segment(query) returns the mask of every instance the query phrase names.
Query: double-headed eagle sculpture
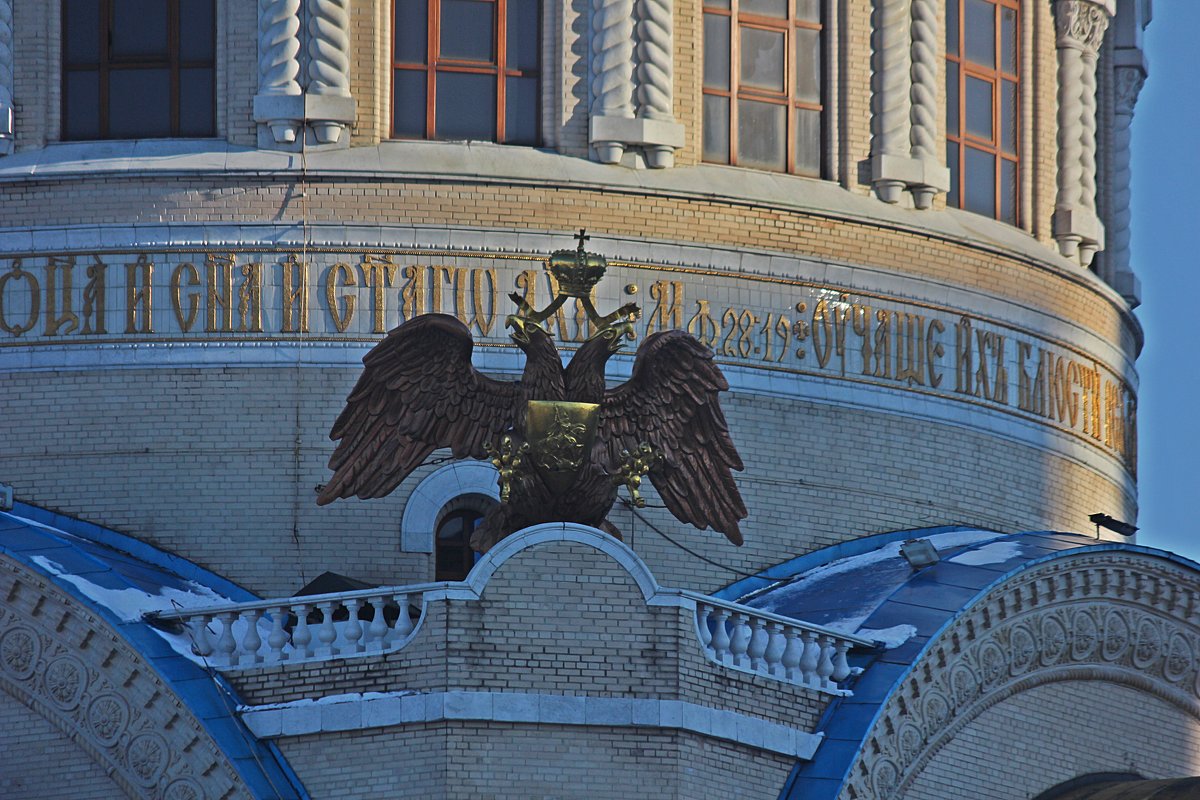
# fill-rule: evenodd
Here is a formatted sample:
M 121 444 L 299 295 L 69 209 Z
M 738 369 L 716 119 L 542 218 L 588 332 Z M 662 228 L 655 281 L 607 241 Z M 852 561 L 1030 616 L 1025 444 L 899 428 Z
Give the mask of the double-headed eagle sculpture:
M 472 537 L 470 545 L 481 553 L 512 532 L 543 522 L 574 521 L 621 535 L 606 518 L 622 485 L 629 487 L 635 505 L 645 506 L 638 487 L 647 474 L 666 507 L 678 520 L 724 533 L 735 545 L 743 544 L 738 522 L 748 515 L 731 471 L 743 469 L 717 398 L 729 386 L 708 348 L 685 331 L 667 330 L 649 335 L 638 349 L 629 381 L 607 389 L 605 364 L 633 334 L 638 307 L 630 303 L 603 317 L 594 308 L 590 294 L 608 267 L 604 258 L 584 251 L 585 235 L 580 231 L 578 248 L 554 252 L 548 265 L 560 288 L 552 304 L 537 312 L 517 294 L 509 295 L 519 308 L 505 323 L 527 360 L 520 381 L 497 381 L 476 370 L 471 362 L 473 342 L 467 326 L 450 315 L 430 314 L 414 317 L 394 329 L 363 358 L 365 368 L 329 435 L 339 442 L 328 464 L 335 474 L 320 491 L 318 504 L 352 496 L 364 499 L 386 496 L 438 448 L 448 448 L 454 458 L 488 458 L 499 472 L 500 502 L 489 511 Z M 579 300 L 595 330 L 565 368 L 550 334 L 541 324 L 571 298 Z

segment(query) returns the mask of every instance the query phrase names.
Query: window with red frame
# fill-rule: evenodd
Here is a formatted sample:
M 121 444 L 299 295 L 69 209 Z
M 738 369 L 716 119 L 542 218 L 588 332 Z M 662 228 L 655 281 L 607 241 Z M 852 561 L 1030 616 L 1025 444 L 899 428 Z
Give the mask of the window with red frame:
M 703 157 L 706 161 L 820 177 L 822 171 L 821 0 L 704 0 Z
M 534 146 L 540 142 L 540 0 L 393 0 L 393 46 L 392 136 L 400 139 L 483 140 Z
M 1018 0 L 947 0 L 946 30 L 947 134 L 947 161 L 951 174 L 951 187 L 946 199 L 948 204 L 1018 225 L 1019 109 L 1020 22 Z

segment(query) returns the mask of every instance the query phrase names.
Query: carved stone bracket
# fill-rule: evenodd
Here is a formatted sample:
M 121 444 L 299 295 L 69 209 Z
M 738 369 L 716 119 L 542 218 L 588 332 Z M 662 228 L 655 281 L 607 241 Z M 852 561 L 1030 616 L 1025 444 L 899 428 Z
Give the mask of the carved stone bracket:
M 964 613 L 928 649 L 889 698 L 851 770 L 842 798 L 901 797 L 939 749 L 983 711 L 1021 692 L 1054 681 L 1101 680 L 1153 694 L 1200 721 L 1200 629 L 1194 621 L 1200 606 L 1200 586 L 1194 573 L 1152 557 L 1118 552 L 1106 552 L 1064 557 L 1004 584 Z
M 15 126 L 13 93 L 14 75 L 13 35 L 14 37 L 12 0 L 0 0 L 0 156 L 11 154 L 14 149 Z
M 312 132 L 314 145 L 348 146 L 348 136 L 343 134 L 355 117 L 355 103 L 349 91 L 349 0 L 307 0 L 305 10 L 308 23 L 304 30 L 300 24 L 301 0 L 259 0 L 259 90 L 253 101 L 254 119 L 260 124 L 259 147 L 299 148 L 306 125 Z
M 1096 100 L 1098 51 L 1115 8 L 1114 0 L 1057 0 L 1054 5 L 1058 67 L 1058 158 L 1057 193 L 1052 229 L 1062 255 L 1085 267 L 1090 264 L 1095 253 L 1104 248 L 1104 229 L 1096 210 Z

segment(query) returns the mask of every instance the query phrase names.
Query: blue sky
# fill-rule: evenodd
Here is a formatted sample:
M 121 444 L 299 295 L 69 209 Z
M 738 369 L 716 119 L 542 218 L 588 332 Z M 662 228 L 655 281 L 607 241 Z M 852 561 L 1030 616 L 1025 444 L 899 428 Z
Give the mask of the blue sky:
M 1200 386 L 1200 246 L 1200 51 L 1194 34 L 1200 29 L 1200 3 L 1195 0 L 1155 0 L 1153 20 L 1145 33 L 1150 75 L 1136 108 L 1133 126 L 1133 192 L 1132 259 L 1143 286 L 1143 304 L 1136 312 L 1144 327 L 1146 344 L 1139 361 L 1139 450 L 1140 544 L 1166 548 L 1200 561 Z

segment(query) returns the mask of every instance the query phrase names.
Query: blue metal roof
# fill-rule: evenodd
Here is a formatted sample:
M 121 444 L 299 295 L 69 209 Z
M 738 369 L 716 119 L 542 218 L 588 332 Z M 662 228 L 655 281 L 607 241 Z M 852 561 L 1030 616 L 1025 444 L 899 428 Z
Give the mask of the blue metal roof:
M 897 646 L 869 654 L 852 655 L 851 664 L 863 670 L 850 686 L 854 696 L 834 698 L 816 726 L 825 736 L 812 761 L 797 763 L 781 791 L 780 800 L 834 800 L 840 793 L 852 764 L 886 701 L 933 641 L 974 601 L 1024 570 L 1085 547 L 1090 551 L 1120 550 L 1155 555 L 1198 570 L 1198 565 L 1172 554 L 1134 545 L 1104 542 L 1076 534 L 1035 532 L 1008 535 L 959 527 L 894 532 L 860 539 L 825 551 L 809 554 L 727 588 L 724 595 L 777 613 L 866 635 L 903 626 L 907 636 Z M 940 562 L 914 571 L 899 554 L 899 543 L 910 538 L 929 538 L 938 545 Z
M 161 634 L 134 613 L 103 599 L 149 595 L 158 597 L 202 593 L 224 597 L 237 603 L 259 599 L 248 591 L 180 557 L 163 552 L 146 543 L 93 524 L 18 502 L 10 512 L 0 512 L 0 552 L 47 578 L 104 620 L 150 664 L 198 719 L 256 797 L 307 800 L 308 795 L 273 742 L 257 740 L 234 713 L 239 702 L 232 687 L 215 672 L 209 671 L 176 651 Z

